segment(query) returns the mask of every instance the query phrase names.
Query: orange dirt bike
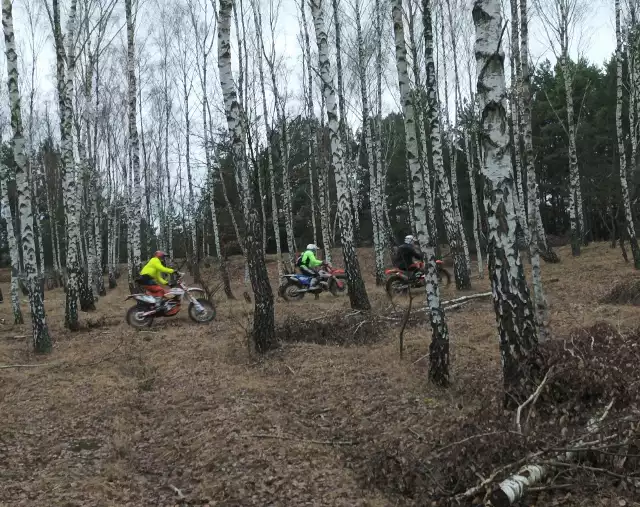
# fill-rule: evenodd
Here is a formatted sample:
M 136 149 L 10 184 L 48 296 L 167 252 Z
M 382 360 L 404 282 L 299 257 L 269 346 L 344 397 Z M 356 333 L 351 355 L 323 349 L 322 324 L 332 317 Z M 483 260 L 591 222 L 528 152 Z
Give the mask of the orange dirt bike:
M 417 267 L 417 271 L 414 272 L 412 277 L 410 271 L 404 271 L 396 267 L 384 270 L 387 277 L 386 286 L 386 291 L 389 297 L 392 298 L 397 295 L 406 295 L 410 289 L 419 288 L 424 288 L 426 284 L 425 275 L 425 267 L 424 262 L 418 262 L 412 265 Z M 442 260 L 436 260 L 438 280 L 441 285 L 448 286 L 451 281 L 451 275 L 444 266 Z
M 147 290 L 143 293 L 131 294 L 124 300 L 135 299 L 136 304 L 127 311 L 126 318 L 128 324 L 135 328 L 142 328 L 150 326 L 156 317 L 172 317 L 180 312 L 182 300 L 189 301 L 188 315 L 195 323 L 208 323 L 214 320 L 216 316 L 216 309 L 209 300 L 203 297 L 194 297 L 195 293 L 204 294 L 203 288 L 197 287 L 187 287 L 183 282 L 181 277 L 172 276 L 170 290 L 163 298 L 153 296 Z

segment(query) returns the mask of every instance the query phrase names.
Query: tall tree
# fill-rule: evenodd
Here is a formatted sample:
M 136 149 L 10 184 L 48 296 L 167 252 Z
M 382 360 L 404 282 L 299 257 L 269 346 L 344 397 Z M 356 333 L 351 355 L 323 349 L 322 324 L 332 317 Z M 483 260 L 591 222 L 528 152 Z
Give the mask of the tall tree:
M 24 322 L 20 304 L 19 282 L 20 266 L 20 258 L 19 249 L 14 230 L 14 222 L 10 205 L 8 189 L 8 182 L 10 178 L 10 169 L 3 163 L 0 167 L 0 183 L 1 201 L 2 217 L 6 223 L 7 242 L 8 244 L 11 263 L 11 301 L 14 320 L 14 324 L 23 324 Z
M 127 63 L 128 85 L 128 124 L 132 177 L 133 175 L 131 202 L 129 206 L 129 219 L 128 226 L 132 243 L 132 258 L 128 261 L 135 277 L 141 266 L 141 239 L 140 235 L 141 221 L 141 203 L 142 199 L 140 181 L 140 150 L 137 123 L 137 109 L 136 105 L 137 93 L 137 86 L 135 70 L 135 21 L 132 11 L 132 0 L 125 0 L 125 8 L 127 31 Z M 130 288 L 133 289 L 133 280 L 130 280 Z
M 623 44 L 621 31 L 620 12 L 620 0 L 615 0 L 616 36 L 616 128 L 618 147 L 622 201 L 628 238 L 631 246 L 635 269 L 640 269 L 640 250 L 637 239 L 629 197 L 627 161 L 624 139 L 623 124 Z
M 413 102 L 414 95 L 410 92 L 407 59 L 407 53 L 405 41 L 401 0 L 392 0 L 392 16 L 395 39 L 395 51 L 397 72 L 404 119 L 406 157 L 410 168 L 413 190 L 413 202 L 416 232 L 427 263 L 427 275 L 426 294 L 432 329 L 432 340 L 430 348 L 430 378 L 439 385 L 447 385 L 449 381 L 449 350 L 448 329 L 440 299 L 433 234 L 429 234 L 427 223 L 427 195 L 423 181 L 423 173 L 418 158 L 418 147 L 415 126 L 415 110 Z M 424 3 L 429 9 L 428 0 Z
M 26 171 L 27 162 L 26 158 L 21 109 L 21 99 L 18 85 L 19 81 L 18 62 L 13 21 L 11 0 L 2 0 L 2 20 L 5 42 L 5 49 L 7 65 L 8 87 L 11 116 L 11 125 L 13 134 L 12 145 L 16 169 L 15 174 L 20 220 L 23 261 L 29 298 L 32 322 L 33 344 L 35 352 L 43 353 L 50 352 L 52 345 L 46 321 L 43 297 L 38 278 L 38 271 L 35 240 L 33 230 L 34 226 L 32 208 L 31 193 Z
M 433 53 L 433 32 L 430 0 L 423 0 L 423 18 L 425 45 L 426 87 L 432 158 L 447 237 L 454 261 L 454 274 L 458 290 L 471 287 L 470 276 L 460 235 L 460 228 L 454 217 L 452 200 L 449 182 L 445 171 L 442 153 L 442 139 L 440 127 L 439 108 L 437 93 L 437 83 Z
M 253 338 L 257 352 L 265 352 L 273 346 L 275 338 L 275 323 L 273 295 L 267 272 L 264 255 L 259 240 L 258 218 L 253 206 L 250 178 L 245 156 L 246 139 L 242 119 L 242 112 L 239 104 L 233 79 L 230 42 L 231 28 L 231 15 L 233 8 L 233 0 L 221 0 L 219 4 L 218 25 L 218 61 L 219 77 L 223 95 L 229 133 L 231 137 L 234 170 L 239 173 L 240 185 L 239 189 L 248 220 L 246 226 L 245 251 L 246 249 L 250 278 L 255 300 L 253 322 Z
M 501 48 L 502 18 L 500 0 L 475 0 L 473 8 L 473 18 L 476 29 L 477 92 L 480 105 L 480 126 L 482 135 L 483 171 L 486 211 L 489 230 L 489 270 L 492 286 L 494 305 L 498 327 L 505 391 L 505 403 L 521 403 L 530 381 L 527 368 L 532 354 L 537 346 L 537 336 L 529 293 L 516 242 L 516 217 L 513 204 L 514 187 L 511 167 L 507 121 L 506 88 L 504 74 L 504 54 Z
M 325 24 L 323 0 L 310 0 L 310 4 L 313 18 L 318 49 L 318 62 L 322 84 L 323 94 L 326 104 L 332 161 L 335 176 L 342 247 L 346 273 L 349 286 L 349 295 L 352 308 L 362 310 L 370 310 L 370 305 L 362 276 L 354 244 L 353 219 L 350 206 L 348 176 L 343 159 L 342 147 L 337 110 L 336 94 L 331 73 L 327 35 Z

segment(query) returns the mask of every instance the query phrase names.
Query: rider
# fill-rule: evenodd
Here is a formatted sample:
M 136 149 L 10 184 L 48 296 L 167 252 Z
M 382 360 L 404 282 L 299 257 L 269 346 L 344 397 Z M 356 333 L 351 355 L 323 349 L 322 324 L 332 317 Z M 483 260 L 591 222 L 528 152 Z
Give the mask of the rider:
M 417 259 L 421 261 L 424 259 L 423 254 L 416 249 L 415 244 L 417 243 L 415 237 L 412 235 L 407 235 L 404 239 L 404 243 L 397 248 L 396 256 L 394 260 L 394 264 L 397 268 L 410 273 L 412 278 L 418 270 L 418 266 L 414 263 L 414 259 Z
M 172 274 L 178 272 L 171 268 L 165 266 L 167 255 L 164 251 L 156 251 L 154 255 L 140 271 L 139 283 L 144 286 L 147 292 L 157 298 L 164 298 L 169 291 L 166 287 L 169 281 L 163 278 L 162 274 Z
M 300 258 L 299 267 L 301 272 L 307 276 L 311 277 L 310 288 L 313 288 L 318 283 L 319 279 L 325 275 L 324 271 L 317 269 L 325 264 L 324 262 L 316 258 L 315 254 L 318 248 L 315 244 L 308 244 L 305 251 Z

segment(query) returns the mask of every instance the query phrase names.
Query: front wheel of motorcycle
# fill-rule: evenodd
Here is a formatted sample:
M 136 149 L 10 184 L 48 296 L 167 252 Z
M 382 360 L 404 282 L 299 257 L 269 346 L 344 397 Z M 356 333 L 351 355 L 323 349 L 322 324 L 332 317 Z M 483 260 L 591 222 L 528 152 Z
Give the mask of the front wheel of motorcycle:
M 195 299 L 199 304 L 201 308 L 199 309 L 197 305 L 193 302 L 189 304 L 188 311 L 189 316 L 194 322 L 199 323 L 208 323 L 214 320 L 216 316 L 216 312 L 215 308 L 209 300 L 202 298 Z
M 139 329 L 150 327 L 153 320 L 153 316 L 146 316 L 142 315 L 146 312 L 139 306 L 137 305 L 132 307 L 127 311 L 126 318 L 127 323 L 132 327 Z
M 389 277 L 386 283 L 385 287 L 388 297 L 391 299 L 398 295 L 406 296 L 410 290 L 408 282 L 406 277 L 397 274 Z
M 348 292 L 348 286 L 347 281 L 346 274 L 341 274 L 339 275 L 335 275 L 335 276 L 337 283 L 335 284 L 338 293 L 344 293 Z
M 450 285 L 451 281 L 451 276 L 447 269 L 444 268 L 439 266 L 437 271 L 440 284 L 445 287 Z

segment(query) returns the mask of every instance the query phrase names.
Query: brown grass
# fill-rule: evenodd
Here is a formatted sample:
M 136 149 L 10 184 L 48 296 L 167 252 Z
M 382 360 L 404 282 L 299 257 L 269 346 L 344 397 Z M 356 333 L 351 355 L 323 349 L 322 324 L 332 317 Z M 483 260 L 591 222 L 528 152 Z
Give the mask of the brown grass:
M 480 300 L 449 314 L 453 385 L 444 391 L 429 384 L 423 355 L 427 353 L 430 332 L 427 325 L 410 326 L 405 333 L 405 359 L 399 360 L 396 325 L 386 327 L 381 341 L 359 346 L 288 342 L 262 360 L 249 355 L 246 342 L 252 308 L 242 300 L 242 265 L 234 262 L 237 301 L 230 304 L 217 295 L 218 319 L 208 327 L 191 324 L 184 312 L 174 319 L 156 323 L 148 332 L 135 332 L 124 323 L 126 281 L 98 302 L 98 310 L 81 318 L 101 325 L 73 335 L 64 329 L 64 293 L 59 290 L 46 293 L 47 318 L 56 345 L 49 357 L 33 357 L 27 343 L 31 325 L 12 326 L 8 283 L 0 284 L 6 299 L 0 307 L 0 364 L 42 364 L 40 367 L 0 369 L 0 505 L 4 506 L 289 505 L 381 506 L 394 505 L 424 505 L 424 499 L 410 497 L 411 484 L 385 484 L 394 479 L 395 460 L 381 465 L 378 459 L 396 459 L 425 442 L 444 446 L 448 429 L 458 426 L 500 392 L 500 371 L 494 316 L 490 300 Z M 640 326 L 640 313 L 636 307 L 597 303 L 616 283 L 637 276 L 631 267 L 603 243 L 584 248 L 582 256 L 573 260 L 567 247 L 560 248 L 561 264 L 543 266 L 554 337 L 564 337 L 573 329 L 605 321 L 620 329 Z M 312 298 L 289 304 L 277 300 L 276 310 L 279 323 L 348 309 L 348 298 L 323 294 L 317 302 Z M 387 297 L 372 284 L 372 253 L 364 249 L 359 253 L 371 299 L 378 314 L 388 310 Z M 567 505 L 615 505 L 626 494 L 604 490 L 581 502 L 579 496 Z M 488 280 L 473 279 L 474 291 L 488 290 Z M 445 298 L 456 297 L 453 287 L 445 289 Z M 275 277 L 276 265 L 271 262 L 268 269 Z M 334 265 L 340 265 L 340 255 L 336 251 Z M 491 470 L 477 470 L 485 477 Z M 185 496 L 181 501 L 175 487 Z

